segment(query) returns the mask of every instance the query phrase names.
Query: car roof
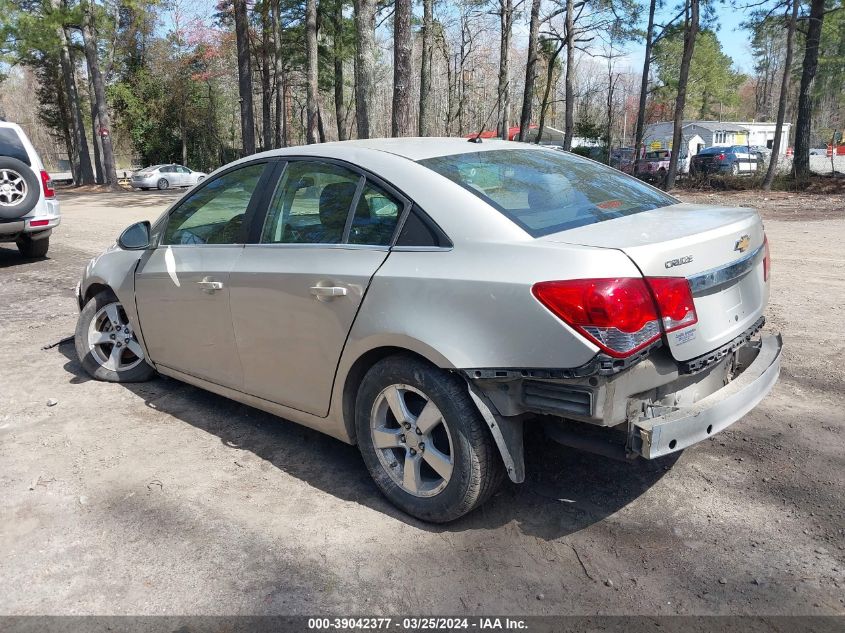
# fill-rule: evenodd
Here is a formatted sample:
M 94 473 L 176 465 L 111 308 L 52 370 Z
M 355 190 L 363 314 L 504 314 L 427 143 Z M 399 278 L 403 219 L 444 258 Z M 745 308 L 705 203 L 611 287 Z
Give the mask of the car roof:
M 304 148 L 309 148 L 308 154 L 319 154 L 321 150 L 333 153 L 338 150 L 352 150 L 359 149 L 380 151 L 416 161 L 441 156 L 506 149 L 542 148 L 539 146 L 518 142 L 493 139 L 484 139 L 477 143 L 465 138 L 451 137 L 402 137 L 398 138 L 379 138 L 329 142 L 316 145 L 291 147 L 265 152 L 264 155 L 288 155 L 303 152 Z

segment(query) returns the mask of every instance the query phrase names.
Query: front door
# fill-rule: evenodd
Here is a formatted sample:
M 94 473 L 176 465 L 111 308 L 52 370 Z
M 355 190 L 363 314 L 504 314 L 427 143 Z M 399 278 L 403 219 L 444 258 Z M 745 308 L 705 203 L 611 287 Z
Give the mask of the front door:
M 265 169 L 265 163 L 254 163 L 221 174 L 187 197 L 171 211 L 158 236 L 158 246 L 135 272 L 136 299 L 141 327 L 150 358 L 155 363 L 231 388 L 241 388 L 243 373 L 235 342 L 229 305 L 230 295 L 230 274 L 243 249 L 245 234 L 245 217 L 255 203 L 253 194 Z
M 256 228 L 254 243 L 247 245 L 232 271 L 230 285 L 233 324 L 244 373 L 244 392 L 316 415 L 326 416 L 337 365 L 346 339 L 373 274 L 385 260 L 404 202 L 394 193 L 341 165 L 311 160 L 293 160 L 287 164 L 269 206 L 265 221 Z

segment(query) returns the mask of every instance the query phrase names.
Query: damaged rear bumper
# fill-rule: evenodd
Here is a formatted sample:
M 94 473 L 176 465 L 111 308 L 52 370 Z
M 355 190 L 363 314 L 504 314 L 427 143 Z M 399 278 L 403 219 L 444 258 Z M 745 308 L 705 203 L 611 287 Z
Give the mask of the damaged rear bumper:
M 743 347 L 738 352 L 738 362 L 746 368 L 723 388 L 687 407 L 649 406 L 645 416 L 631 422 L 631 432 L 628 450 L 647 459 L 652 459 L 684 449 L 725 429 L 740 419 L 758 404 L 773 388 L 779 376 L 781 362 L 782 340 L 781 335 L 763 335 L 761 339 Z

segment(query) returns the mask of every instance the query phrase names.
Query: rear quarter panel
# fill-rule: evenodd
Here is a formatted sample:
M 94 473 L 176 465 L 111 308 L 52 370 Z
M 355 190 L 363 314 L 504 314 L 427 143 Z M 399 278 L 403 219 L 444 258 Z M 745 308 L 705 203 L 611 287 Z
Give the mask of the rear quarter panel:
M 450 251 L 393 251 L 374 277 L 349 336 L 342 366 L 348 366 L 364 353 L 380 346 L 397 346 L 417 351 L 442 367 L 463 369 L 478 368 L 562 368 L 579 366 L 589 361 L 599 350 L 561 321 L 535 299 L 531 292 L 532 285 L 538 281 L 595 277 L 640 276 L 634 264 L 620 251 L 534 242 L 514 244 L 482 242 L 460 244 Z

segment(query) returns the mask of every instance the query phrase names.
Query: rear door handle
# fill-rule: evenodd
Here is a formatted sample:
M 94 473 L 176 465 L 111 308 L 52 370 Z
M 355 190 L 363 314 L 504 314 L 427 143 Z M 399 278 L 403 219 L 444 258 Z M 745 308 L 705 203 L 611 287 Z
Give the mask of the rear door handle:
M 222 282 L 206 278 L 196 283 L 205 291 L 209 293 L 213 293 L 214 291 L 223 289 L 224 285 Z
M 319 299 L 329 299 L 341 296 L 346 296 L 348 292 L 347 288 L 339 286 L 314 286 L 310 288 L 310 293 Z

